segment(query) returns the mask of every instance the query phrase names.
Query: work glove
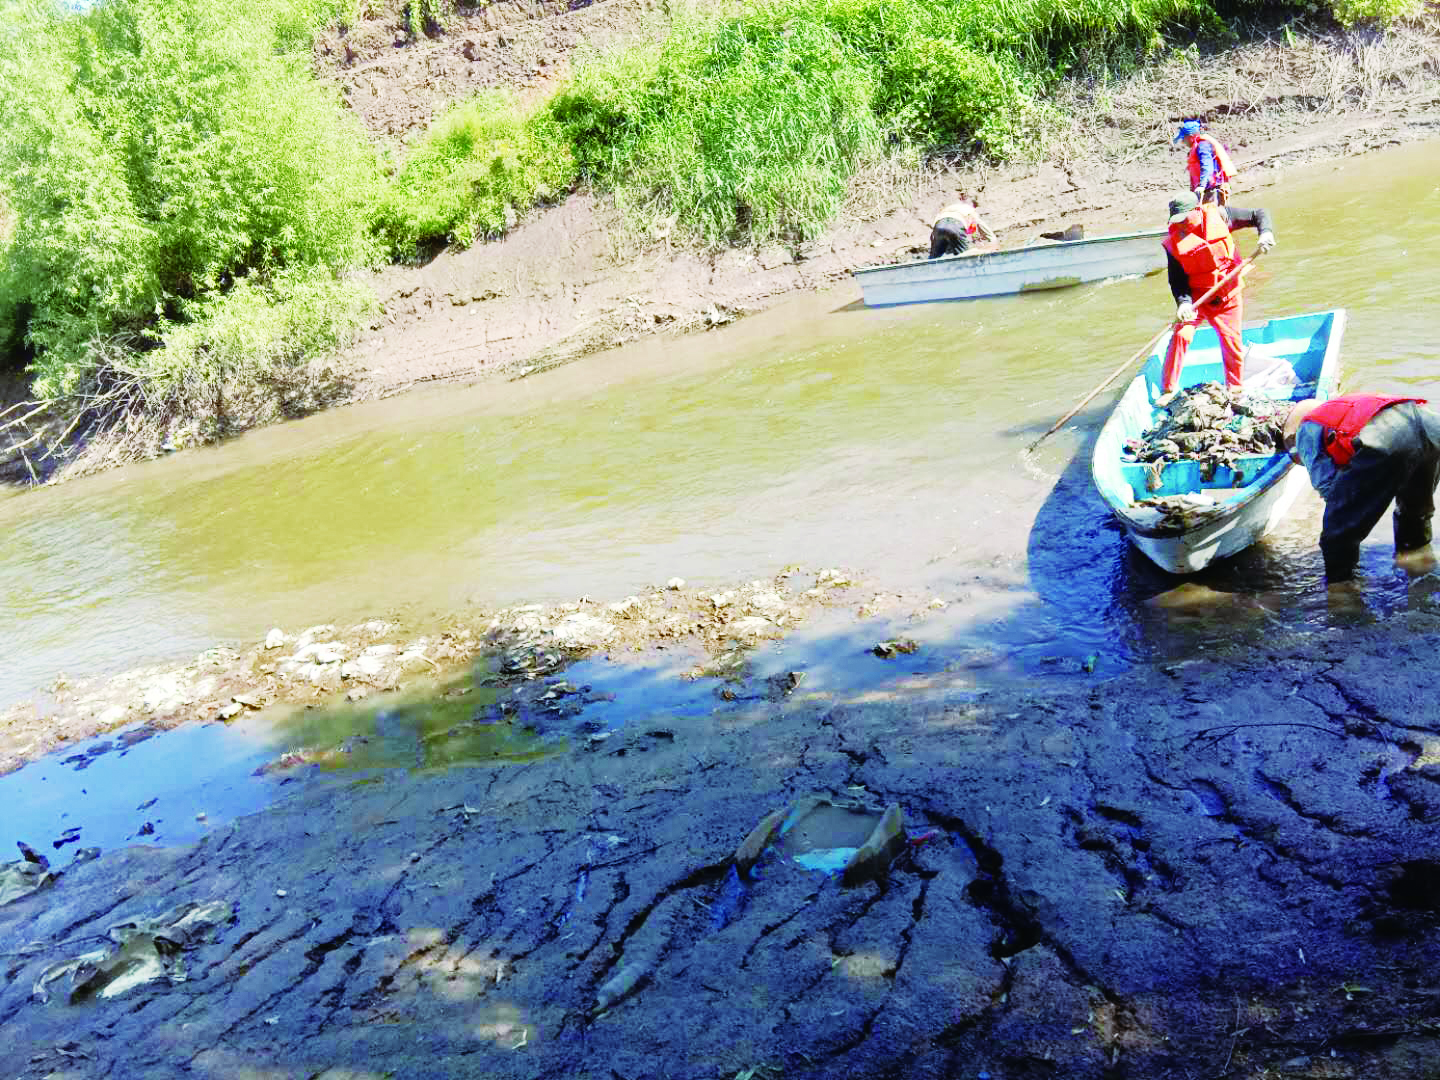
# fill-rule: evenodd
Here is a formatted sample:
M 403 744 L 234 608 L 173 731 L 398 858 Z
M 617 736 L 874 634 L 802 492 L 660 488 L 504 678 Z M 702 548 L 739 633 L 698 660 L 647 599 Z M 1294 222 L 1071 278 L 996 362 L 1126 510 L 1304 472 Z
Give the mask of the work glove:
M 1176 321 L 1183 323 L 1187 323 L 1196 320 L 1196 310 L 1193 304 L 1189 301 L 1185 301 L 1177 304 L 1176 315 Z
M 1260 233 L 1258 240 L 1258 248 L 1260 253 L 1265 253 L 1270 251 L 1275 245 L 1276 241 L 1272 232 L 1267 230 Z

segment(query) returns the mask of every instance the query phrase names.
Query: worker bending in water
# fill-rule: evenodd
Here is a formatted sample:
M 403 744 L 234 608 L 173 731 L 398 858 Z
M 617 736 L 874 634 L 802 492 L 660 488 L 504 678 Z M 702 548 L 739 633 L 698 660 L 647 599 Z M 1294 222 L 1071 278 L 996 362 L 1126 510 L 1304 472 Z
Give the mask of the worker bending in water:
M 1170 200 L 1168 233 L 1162 244 L 1167 254 L 1169 284 L 1176 303 L 1177 322 L 1163 366 L 1161 394 L 1155 404 L 1167 405 L 1177 391 L 1184 358 L 1202 317 L 1215 329 L 1219 339 L 1227 387 L 1238 390 L 1243 380 L 1242 303 L 1243 285 L 1236 270 L 1241 264 L 1232 235 L 1233 228 L 1255 228 L 1259 230 L 1258 247 L 1261 252 L 1269 251 L 1275 244 L 1269 213 L 1263 209 L 1250 210 L 1199 203 L 1193 192 L 1185 192 Z M 1225 283 L 1197 310 L 1194 302 L 1221 282 Z
M 1435 489 L 1440 477 L 1440 414 L 1425 407 L 1425 399 L 1371 395 L 1347 395 L 1323 401 L 1306 399 L 1294 405 L 1283 428 L 1284 443 L 1293 460 L 1305 466 L 1312 484 L 1326 502 L 1320 541 L 1327 579 L 1334 584 L 1352 579 L 1358 564 L 1361 543 L 1394 500 L 1393 533 L 1397 556 L 1415 555 L 1416 569 L 1429 570 L 1434 558 L 1426 558 L 1431 540 Z
M 1189 150 L 1187 163 L 1190 187 L 1199 201 L 1227 205 L 1229 197 L 1229 185 L 1235 174 L 1235 167 L 1225 147 L 1214 137 L 1202 131 L 1201 122 L 1187 119 L 1181 126 L 1174 141 L 1184 143 Z
M 961 192 L 957 201 L 946 206 L 935 220 L 932 228 L 929 258 L 934 259 L 942 256 L 962 254 L 969 250 L 977 233 L 985 242 L 993 242 L 996 238 L 994 233 L 978 215 L 978 200 L 970 197 Z

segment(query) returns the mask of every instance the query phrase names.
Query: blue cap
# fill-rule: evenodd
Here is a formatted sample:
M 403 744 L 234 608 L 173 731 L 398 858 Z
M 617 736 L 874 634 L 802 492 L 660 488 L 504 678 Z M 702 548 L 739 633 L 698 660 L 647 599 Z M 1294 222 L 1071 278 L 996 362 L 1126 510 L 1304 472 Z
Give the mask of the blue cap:
M 1174 140 L 1176 142 L 1180 141 L 1186 137 L 1196 135 L 1200 133 L 1202 129 L 1201 123 L 1197 120 L 1187 120 L 1182 123 Z

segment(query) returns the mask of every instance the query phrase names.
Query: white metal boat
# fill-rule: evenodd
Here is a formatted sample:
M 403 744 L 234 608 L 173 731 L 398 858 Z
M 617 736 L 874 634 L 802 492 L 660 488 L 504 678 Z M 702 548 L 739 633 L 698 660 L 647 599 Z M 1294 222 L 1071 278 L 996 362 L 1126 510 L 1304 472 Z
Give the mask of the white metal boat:
M 1126 459 L 1126 441 L 1153 427 L 1164 414 L 1152 404 L 1160 391 L 1161 370 L 1170 339 L 1167 334 L 1122 395 L 1098 436 L 1092 459 L 1092 474 L 1096 487 L 1135 545 L 1162 568 L 1177 574 L 1197 572 L 1213 560 L 1235 554 L 1257 541 L 1284 518 L 1297 495 L 1309 484 L 1307 473 L 1282 452 L 1238 459 L 1233 468 L 1220 467 L 1204 479 L 1197 461 L 1181 461 L 1166 465 L 1157 477 L 1147 465 Z M 1244 330 L 1246 389 L 1286 399 L 1327 398 L 1337 393 L 1340 348 L 1346 312 L 1338 310 L 1273 319 L 1262 325 Z M 1181 373 L 1181 388 L 1224 378 L 1215 330 L 1206 325 L 1196 333 Z M 1149 496 L 1180 496 L 1166 512 L 1138 503 Z
M 885 306 L 937 300 L 963 299 L 1058 288 L 1089 282 L 1152 273 L 1165 267 L 1165 255 L 1161 245 L 1166 233 L 1163 229 L 1071 241 L 1046 242 L 1008 250 L 952 256 L 857 269 L 851 272 L 860 285 L 866 306 Z

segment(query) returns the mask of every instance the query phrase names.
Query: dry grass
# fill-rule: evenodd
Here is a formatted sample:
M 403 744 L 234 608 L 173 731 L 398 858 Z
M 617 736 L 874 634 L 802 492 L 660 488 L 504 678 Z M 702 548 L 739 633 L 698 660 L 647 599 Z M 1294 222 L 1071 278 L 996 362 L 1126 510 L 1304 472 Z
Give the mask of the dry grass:
M 1399 25 L 1384 35 L 1362 32 L 1274 33 L 1259 41 L 1203 59 L 1190 51 L 1176 52 L 1164 61 L 1121 81 L 1094 80 L 1069 84 L 1055 102 L 1070 122 L 1049 139 L 1048 155 L 1064 166 L 1098 156 L 1126 164 L 1168 145 L 1178 120 L 1196 116 L 1226 130 L 1273 127 L 1278 119 L 1303 115 L 1347 116 L 1396 113 L 1406 108 L 1440 103 L 1440 33 L 1433 21 Z
M 1035 117 L 1034 157 L 1027 164 L 1051 163 L 1065 169 L 1096 162 L 1116 171 L 1138 163 L 1157 164 L 1157 176 L 1174 174 L 1170 142 L 1180 119 L 1201 116 L 1229 140 L 1268 139 L 1285 126 L 1297 128 L 1316 115 L 1354 118 L 1395 115 L 1410 110 L 1440 106 L 1440 20 L 1431 18 L 1393 26 L 1388 33 L 1282 30 L 1245 45 L 1207 57 L 1187 49 L 1125 77 L 1069 81 Z M 922 204 L 938 190 L 980 192 L 998 167 L 976 154 L 951 149 L 920 159 L 898 152 L 856 174 L 836 224 L 839 229 L 874 220 L 897 207 Z M 1240 153 L 1237 165 L 1255 164 Z
M 14 401 L 0 413 L 0 475 L 10 473 L 17 482 L 34 484 L 70 479 L 157 456 L 169 450 L 213 442 L 254 427 L 315 412 L 352 398 L 352 380 L 325 362 L 274 369 L 264 376 L 215 382 L 197 378 L 156 391 L 156 383 L 128 362 L 135 353 L 119 339 L 93 345 L 101 355 L 98 380 L 67 398 L 48 404 L 28 400 Z

